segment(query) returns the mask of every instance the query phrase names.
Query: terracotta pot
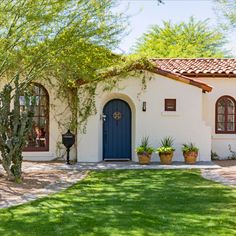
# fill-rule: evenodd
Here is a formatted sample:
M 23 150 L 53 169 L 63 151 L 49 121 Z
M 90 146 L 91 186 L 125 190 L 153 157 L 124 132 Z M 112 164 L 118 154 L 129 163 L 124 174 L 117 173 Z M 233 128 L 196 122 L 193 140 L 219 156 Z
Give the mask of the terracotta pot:
M 170 165 L 172 162 L 173 154 L 175 153 L 172 152 L 170 153 L 159 153 L 160 159 L 161 164 L 165 164 Z
M 142 154 L 138 154 L 139 162 L 139 164 L 150 164 L 151 154 L 144 153 Z
M 198 154 L 197 152 L 191 151 L 192 152 L 187 152 L 182 155 L 184 155 L 185 163 L 188 164 L 195 164 L 196 162 L 196 161 Z

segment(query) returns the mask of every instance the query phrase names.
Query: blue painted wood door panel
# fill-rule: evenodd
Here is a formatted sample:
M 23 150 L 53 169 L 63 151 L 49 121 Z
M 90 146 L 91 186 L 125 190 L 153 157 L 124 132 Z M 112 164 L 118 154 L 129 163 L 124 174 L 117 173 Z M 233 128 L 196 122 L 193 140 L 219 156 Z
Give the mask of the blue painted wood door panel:
M 127 159 L 131 159 L 131 110 L 128 104 L 122 100 L 118 99 L 115 99 L 108 102 L 105 106 L 103 110 L 103 118 L 104 116 L 103 125 L 103 159 L 118 160 Z

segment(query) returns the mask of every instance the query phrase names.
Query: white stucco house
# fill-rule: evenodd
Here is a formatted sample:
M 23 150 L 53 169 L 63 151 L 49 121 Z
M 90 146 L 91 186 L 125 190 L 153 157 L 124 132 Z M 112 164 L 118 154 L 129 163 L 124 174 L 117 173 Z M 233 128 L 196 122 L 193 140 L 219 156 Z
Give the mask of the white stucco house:
M 96 94 L 96 102 L 97 114 L 89 118 L 87 129 L 87 133 L 83 135 L 78 134 L 78 161 L 85 162 L 98 162 L 103 160 L 126 159 L 137 161 L 137 157 L 135 152 L 135 148 L 140 142 L 143 136 L 148 136 L 151 144 L 157 148 L 161 139 L 166 136 L 174 137 L 176 150 L 174 156 L 174 161 L 182 161 L 181 144 L 192 141 L 200 148 L 198 161 L 211 161 L 211 150 L 217 153 L 219 157 L 224 158 L 230 155 L 228 146 L 230 143 L 232 150 L 236 150 L 236 122 L 235 124 L 236 106 L 235 102 L 236 96 L 236 59 L 153 59 L 156 69 L 152 73 L 146 72 L 150 78 L 147 82 L 146 90 L 142 90 L 142 80 L 135 77 L 129 77 L 125 78 L 119 82 L 119 86 L 114 90 L 104 93 L 98 88 Z M 152 161 L 159 161 L 157 154 L 153 154 Z
M 151 59 L 155 66 L 152 72 L 143 70 L 139 77 L 137 74 L 120 79 L 116 88 L 108 92 L 102 92 L 102 85 L 97 87 L 95 98 L 97 113 L 88 119 L 86 134 L 77 133 L 77 142 L 74 148 L 73 156 L 79 162 L 99 162 L 105 160 L 128 160 L 137 161 L 135 147 L 139 145 L 142 137 L 148 136 L 150 142 L 154 147 L 158 147 L 160 140 L 167 135 L 174 138 L 176 150 L 174 156 L 174 161 L 183 161 L 181 149 L 182 143 L 193 142 L 200 148 L 198 161 L 211 161 L 211 151 L 215 152 L 221 158 L 226 158 L 230 155 L 229 146 L 236 151 L 236 59 L 211 59 L 201 58 L 199 59 Z M 30 149 L 24 153 L 24 158 L 30 160 L 51 160 L 57 158 L 58 154 L 57 145 L 61 140 L 62 131 L 56 122 L 58 117 L 55 113 L 62 114 L 66 105 L 61 101 L 54 102 L 53 88 L 48 89 L 45 85 L 39 85 L 42 94 L 40 98 L 42 102 L 39 107 L 49 107 L 48 116 L 44 118 L 42 109 L 38 111 L 38 126 L 43 126 L 44 138 L 38 142 L 32 142 L 32 146 L 36 144 L 43 147 Z M 146 84 L 146 89 L 142 89 L 142 78 L 144 73 L 147 79 Z M 157 154 L 153 154 L 152 161 L 159 161 Z M 53 104 L 54 110 L 50 108 Z

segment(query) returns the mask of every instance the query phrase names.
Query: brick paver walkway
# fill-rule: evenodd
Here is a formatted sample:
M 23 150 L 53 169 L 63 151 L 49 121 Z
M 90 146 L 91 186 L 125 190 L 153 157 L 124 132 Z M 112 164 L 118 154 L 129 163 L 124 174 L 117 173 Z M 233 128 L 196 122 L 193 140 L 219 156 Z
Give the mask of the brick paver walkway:
M 215 161 L 214 163 L 222 167 L 218 169 L 202 169 L 201 172 L 203 177 L 207 179 L 212 180 L 216 182 L 222 183 L 222 184 L 231 186 L 236 188 L 236 160 L 229 160 L 225 161 Z

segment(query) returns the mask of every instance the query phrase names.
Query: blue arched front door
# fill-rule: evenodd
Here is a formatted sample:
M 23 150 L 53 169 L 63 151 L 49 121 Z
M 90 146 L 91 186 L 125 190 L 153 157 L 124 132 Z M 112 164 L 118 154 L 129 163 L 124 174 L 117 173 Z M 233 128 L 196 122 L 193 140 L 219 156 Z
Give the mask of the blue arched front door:
M 110 101 L 104 106 L 103 113 L 103 160 L 131 160 L 131 110 L 129 106 L 125 101 L 119 99 L 115 99 Z

